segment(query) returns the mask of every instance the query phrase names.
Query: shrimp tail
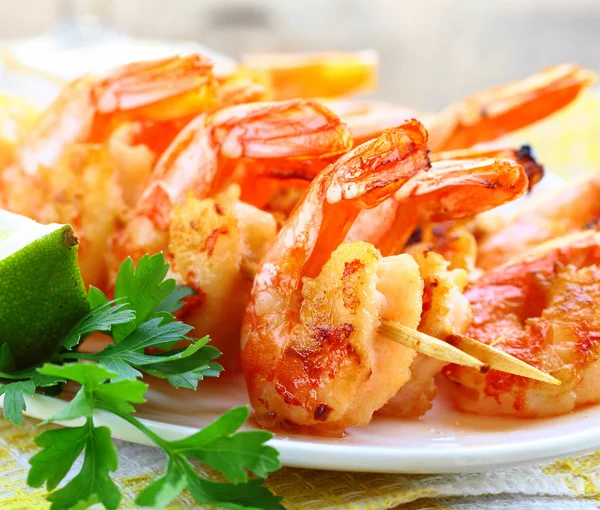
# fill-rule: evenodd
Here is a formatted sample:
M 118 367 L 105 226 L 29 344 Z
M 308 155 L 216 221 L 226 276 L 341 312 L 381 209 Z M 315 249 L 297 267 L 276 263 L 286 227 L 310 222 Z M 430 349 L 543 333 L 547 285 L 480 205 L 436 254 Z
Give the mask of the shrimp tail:
M 573 64 L 565 64 L 550 67 L 525 79 L 489 89 L 471 97 L 450 105 L 436 116 L 432 123 L 428 124 L 431 141 L 430 146 L 434 151 L 457 149 L 496 139 L 506 134 L 539 121 L 571 103 L 585 89 L 591 86 L 596 80 L 596 75 L 592 71 Z
M 422 125 L 416 120 L 411 120 L 402 124 L 400 129 L 386 129 L 381 136 L 363 144 L 341 158 L 335 165 L 340 171 L 333 172 L 331 183 L 327 191 L 327 201 L 332 204 L 344 200 L 352 200 L 362 209 L 373 208 L 392 194 L 420 170 L 430 166 L 427 145 L 427 133 Z
M 160 108 L 160 102 L 173 98 L 179 99 L 184 93 L 196 96 L 193 101 L 190 95 L 189 106 L 178 104 L 176 100 L 168 105 L 172 107 L 176 105 L 181 109 L 191 106 L 190 113 L 197 111 L 197 101 L 202 100 L 216 104 L 216 94 L 215 81 L 212 72 L 213 62 L 207 58 L 198 54 L 182 57 L 177 56 L 159 60 L 138 62 L 119 67 L 98 82 L 92 90 L 92 97 L 99 113 L 111 113 L 117 111 L 128 111 L 140 109 L 151 115 L 154 119 L 179 117 L 184 115 L 176 115 L 168 108 Z

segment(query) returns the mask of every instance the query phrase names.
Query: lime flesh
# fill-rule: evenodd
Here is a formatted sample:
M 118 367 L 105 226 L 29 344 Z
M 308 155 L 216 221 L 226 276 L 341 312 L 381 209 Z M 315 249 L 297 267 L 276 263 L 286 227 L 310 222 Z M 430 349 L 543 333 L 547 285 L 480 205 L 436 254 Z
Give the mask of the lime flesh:
M 42 225 L 28 218 L 0 210 L 0 344 L 9 343 L 17 368 L 23 368 L 46 360 L 55 352 L 61 340 L 72 326 L 90 310 L 77 261 L 78 241 L 70 225 Z

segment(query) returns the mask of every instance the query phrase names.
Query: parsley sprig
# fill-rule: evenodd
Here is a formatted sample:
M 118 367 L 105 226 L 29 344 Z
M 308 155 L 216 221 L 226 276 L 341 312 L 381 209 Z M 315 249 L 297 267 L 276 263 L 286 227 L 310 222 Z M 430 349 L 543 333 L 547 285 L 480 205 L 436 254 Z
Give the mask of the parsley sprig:
M 177 287 L 173 279 L 165 279 L 169 267 L 160 254 L 152 257 L 143 256 L 134 270 L 132 259 L 126 259 L 120 267 L 115 286 L 115 301 L 109 301 L 99 289 L 90 289 L 91 300 L 96 307 L 76 325 L 67 336 L 62 346 L 71 350 L 92 327 L 99 331 L 110 333 L 116 343 L 107 345 L 100 353 L 65 352 L 59 356 L 63 359 L 83 359 L 97 361 L 116 373 L 118 378 L 140 378 L 143 372 L 165 379 L 175 387 L 195 389 L 202 378 L 218 376 L 223 367 L 213 361 L 221 353 L 208 344 L 208 336 L 197 341 L 187 337 L 192 328 L 184 323 L 175 321 L 172 314 L 178 311 L 183 304 L 182 299 L 191 293 L 191 288 Z M 167 350 L 150 355 L 145 351 L 149 348 L 161 348 Z M 176 348 L 183 340 L 191 344 L 186 347 Z
M 195 389 L 203 377 L 217 377 L 223 368 L 215 361 L 220 352 L 208 344 L 208 337 L 197 340 L 187 336 L 192 328 L 172 317 L 183 305 L 182 299 L 191 293 L 191 289 L 176 286 L 174 279 L 166 279 L 168 266 L 160 254 L 140 259 L 135 269 L 130 258 L 121 265 L 115 288 L 115 299 L 110 302 L 99 289 L 91 288 L 87 297 L 92 309 L 66 334 L 56 355 L 42 366 L 11 372 L 0 372 L 0 378 L 11 380 L 0 387 L 0 394 L 4 394 L 4 417 L 16 425 L 20 425 L 25 407 L 24 395 L 33 395 L 38 388 L 46 392 L 59 393 L 67 380 L 78 383 L 80 387 L 73 399 L 47 422 L 84 420 L 81 426 L 45 431 L 34 441 L 43 449 L 31 458 L 28 482 L 33 488 L 46 485 L 53 510 L 84 508 L 100 502 L 109 510 L 117 509 L 122 495 L 110 476 L 118 468 L 118 458 L 108 427 L 96 427 L 94 420 L 94 410 L 108 411 L 135 427 L 164 452 L 166 459 L 165 473 L 141 491 L 136 502 L 140 505 L 163 509 L 185 488 L 199 503 L 234 509 L 281 509 L 280 498 L 273 496 L 262 484 L 264 477 L 279 468 L 278 452 L 265 444 L 273 435 L 264 431 L 238 431 L 248 418 L 248 407 L 234 408 L 197 433 L 178 441 L 167 441 L 156 434 L 133 415 L 134 405 L 144 403 L 147 385 L 140 380 L 144 373 L 162 378 L 175 387 Z M 77 352 L 77 347 L 88 334 L 98 331 L 111 335 L 114 341 L 98 353 Z M 199 476 L 189 459 L 196 459 L 219 471 L 226 481 L 217 483 Z M 81 471 L 59 488 L 80 454 L 83 458 Z M 0 358 L 8 361 L 0 366 L 10 366 L 10 353 L 0 351 Z M 249 478 L 249 472 L 258 478 Z

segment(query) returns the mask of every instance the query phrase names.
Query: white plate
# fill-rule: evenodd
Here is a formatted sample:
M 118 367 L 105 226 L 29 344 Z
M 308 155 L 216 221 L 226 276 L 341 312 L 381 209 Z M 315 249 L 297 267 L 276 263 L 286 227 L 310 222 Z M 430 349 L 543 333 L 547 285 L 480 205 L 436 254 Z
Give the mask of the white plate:
M 405 420 L 377 417 L 366 427 L 350 429 L 346 438 L 336 439 L 277 434 L 270 443 L 279 450 L 282 463 L 287 466 L 334 470 L 394 473 L 446 473 L 477 472 L 520 465 L 548 462 L 559 458 L 600 448 L 600 406 L 585 408 L 564 416 L 537 420 L 528 420 L 470 415 L 453 410 L 446 391 L 441 387 L 433 409 L 420 420 Z M 248 404 L 242 377 L 224 377 L 219 380 L 207 380 L 200 383 L 198 391 L 174 390 L 162 381 L 154 380 L 148 395 L 149 403 L 139 407 L 139 415 L 149 428 L 168 439 L 178 439 L 194 433 L 231 407 Z M 114 437 L 149 445 L 147 438 L 129 424 L 111 414 L 97 413 L 98 423 L 110 427 Z M 28 416 L 46 420 L 66 405 L 62 400 L 37 395 L 26 398 Z M 564 180 L 550 173 L 535 190 L 533 196 L 558 187 Z M 508 216 L 526 201 L 525 197 L 496 210 Z M 64 425 L 77 425 L 79 422 L 69 422 Z
M 403 473 L 445 473 L 476 472 L 524 464 L 547 462 L 565 456 L 600 448 L 600 406 L 582 409 L 567 415 L 548 419 L 530 420 L 474 416 L 452 410 L 443 387 L 433 409 L 420 420 L 411 421 L 377 417 L 367 427 L 350 429 L 346 437 L 337 439 L 278 434 L 270 443 L 280 451 L 282 463 L 287 466 L 348 471 Z M 161 381 L 152 384 L 148 403 L 140 407 L 139 415 L 150 428 L 167 439 L 178 439 L 194 433 L 228 409 L 248 403 L 242 377 L 230 377 L 219 380 L 207 380 L 200 383 L 198 391 L 174 390 Z M 146 438 L 130 425 L 111 414 L 99 412 L 97 423 L 110 427 L 114 437 L 144 444 L 150 444 Z M 64 406 L 65 402 L 58 399 L 36 395 L 27 399 L 27 415 L 41 419 L 49 418 Z M 81 423 L 69 422 L 64 425 L 76 425 Z

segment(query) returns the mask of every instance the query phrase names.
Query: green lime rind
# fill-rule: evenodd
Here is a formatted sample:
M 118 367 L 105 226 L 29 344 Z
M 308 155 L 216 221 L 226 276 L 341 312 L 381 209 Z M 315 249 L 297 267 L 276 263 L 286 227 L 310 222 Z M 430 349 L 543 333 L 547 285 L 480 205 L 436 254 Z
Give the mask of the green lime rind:
M 0 344 L 9 343 L 17 368 L 24 368 L 48 359 L 54 353 L 62 339 L 73 325 L 90 310 L 77 261 L 78 240 L 72 228 L 66 225 L 42 236 L 0 261 Z

